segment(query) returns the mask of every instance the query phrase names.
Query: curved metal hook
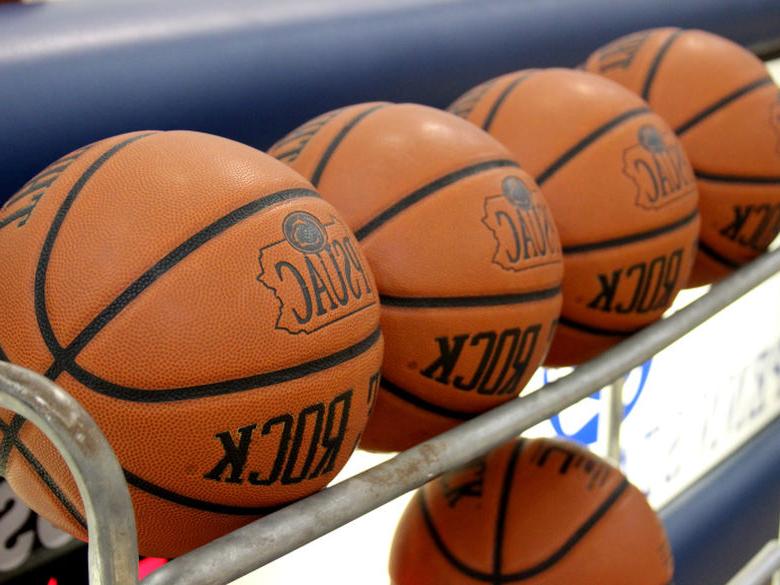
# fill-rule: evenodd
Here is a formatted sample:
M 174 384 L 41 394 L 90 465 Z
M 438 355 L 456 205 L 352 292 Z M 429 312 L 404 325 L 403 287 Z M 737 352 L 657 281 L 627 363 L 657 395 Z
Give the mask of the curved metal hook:
M 45 433 L 62 455 L 75 479 L 85 508 L 89 532 L 89 571 L 90 585 L 137 585 L 138 558 L 135 519 L 128 489 L 123 472 L 110 445 L 93 419 L 75 399 L 47 378 L 21 367 L 0 361 L 0 405 L 25 417 Z

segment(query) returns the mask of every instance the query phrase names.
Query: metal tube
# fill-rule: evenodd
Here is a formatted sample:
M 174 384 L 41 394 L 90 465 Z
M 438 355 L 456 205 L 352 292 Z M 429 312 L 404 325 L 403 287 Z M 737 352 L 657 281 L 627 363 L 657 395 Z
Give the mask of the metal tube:
M 168 563 L 143 581 L 143 585 L 207 585 L 226 584 L 339 527 L 421 485 L 448 470 L 464 464 L 509 440 L 521 432 L 582 399 L 642 363 L 771 276 L 780 271 L 780 251 L 776 250 L 760 257 L 711 288 L 709 293 L 667 318 L 649 326 L 622 343 L 576 369 L 573 373 L 526 397 L 511 401 L 398 455 L 392 459 L 241 528 Z
M 89 585 L 137 585 L 138 559 L 135 520 L 127 485 L 121 468 L 109 444 L 95 422 L 78 402 L 66 392 L 45 377 L 15 365 L 0 361 L 0 405 L 22 415 L 39 428 L 52 442 L 62 455 L 75 479 L 85 508 L 89 533 Z
M 776 569 L 776 570 L 772 578 L 772 585 L 780 585 L 780 564 Z M 778 538 L 778 542 L 780 542 L 780 529 L 779 527 Z
M 780 569 L 780 546 L 777 539 L 769 542 L 749 561 L 747 565 L 740 570 L 726 585 L 765 585 L 775 572 Z
M 620 467 L 620 431 L 623 414 L 623 390 L 626 379 L 620 375 L 614 382 L 602 390 L 600 403 L 601 409 L 599 424 L 600 433 L 603 439 L 606 457 L 613 465 Z

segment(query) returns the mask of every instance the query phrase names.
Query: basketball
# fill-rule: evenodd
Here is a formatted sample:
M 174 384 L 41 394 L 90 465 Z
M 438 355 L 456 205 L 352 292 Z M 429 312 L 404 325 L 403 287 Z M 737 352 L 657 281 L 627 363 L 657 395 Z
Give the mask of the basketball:
M 473 89 L 451 105 L 450 110 L 489 132 L 507 147 L 541 187 L 558 226 L 564 255 L 563 304 L 560 322 L 545 364 L 552 366 L 576 365 L 592 358 L 662 316 L 687 281 L 693 261 L 699 226 L 696 183 L 680 143 L 664 121 L 650 110 L 645 102 L 618 84 L 592 74 L 572 69 L 526 70 L 501 76 Z
M 102 140 L 62 157 L 32 179 L 0 212 L 0 339 L 2 358 L 43 373 L 74 396 L 90 413 L 108 439 L 124 470 L 135 510 L 141 554 L 171 557 L 192 549 L 327 484 L 348 459 L 366 422 L 375 391 L 382 354 L 377 286 L 354 237 L 333 207 L 320 198 L 307 181 L 271 157 L 235 142 L 200 132 L 136 132 Z M 0 466 L 11 485 L 35 511 L 78 538 L 86 539 L 85 513 L 77 488 L 60 455 L 39 430 L 20 416 L 2 410 L 3 451 Z
M 484 132 L 447 112 L 415 104 L 366 103 L 327 113 L 292 132 L 268 151 L 308 178 L 343 215 L 357 237 L 375 273 L 381 301 L 381 323 L 386 343 L 379 396 L 360 445 L 367 450 L 395 451 L 407 448 L 518 395 L 546 354 L 559 312 L 562 262 L 558 233 L 540 188 L 520 168 L 508 150 Z
M 393 542 L 390 561 L 390 574 L 393 585 L 469 585 L 481 583 L 520 583 L 531 585 L 597 584 L 602 585 L 669 585 L 673 576 L 672 555 L 661 524 L 641 493 L 616 469 L 579 446 L 555 440 L 542 439 L 530 440 L 520 439 L 503 446 L 459 470 L 449 472 L 420 489 L 408 505 L 400 521 Z
M 701 228 L 699 247 L 690 282 L 692 286 L 714 282 L 761 254 L 780 232 L 780 91 L 771 78 L 764 63 L 748 50 L 726 39 L 704 31 L 664 28 L 643 31 L 620 38 L 593 53 L 587 60 L 587 69 L 616 81 L 640 95 L 674 130 L 682 142 L 696 174 L 700 196 Z

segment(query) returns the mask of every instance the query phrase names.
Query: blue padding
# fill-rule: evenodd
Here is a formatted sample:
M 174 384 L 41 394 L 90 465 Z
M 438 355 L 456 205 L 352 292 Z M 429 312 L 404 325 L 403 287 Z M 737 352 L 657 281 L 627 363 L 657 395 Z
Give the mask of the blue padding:
M 677 585 L 719 585 L 725 583 L 770 540 L 777 537 L 780 512 L 780 419 L 777 419 L 758 435 L 661 511 L 661 515 L 675 556 Z
M 498 74 L 530 66 L 575 65 L 596 47 L 621 34 L 650 26 L 671 25 L 706 28 L 750 45 L 780 37 L 780 2 L 773 0 L 678 0 L 674 2 L 621 2 L 613 0 L 321 0 L 276 2 L 252 0 L 207 0 L 167 1 L 134 0 L 122 2 L 66 2 L 0 6 L 0 202 L 49 162 L 74 148 L 109 135 L 132 130 L 186 128 L 220 134 L 263 148 L 305 120 L 337 106 L 367 100 L 405 100 L 444 106 L 471 86 Z

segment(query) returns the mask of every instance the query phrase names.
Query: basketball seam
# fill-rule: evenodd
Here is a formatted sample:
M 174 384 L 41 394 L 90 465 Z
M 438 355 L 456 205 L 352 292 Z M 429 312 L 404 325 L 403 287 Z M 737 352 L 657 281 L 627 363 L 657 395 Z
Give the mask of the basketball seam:
M 534 70 L 526 73 L 513 80 L 503 89 L 491 107 L 486 117 L 482 127 L 488 133 L 492 125 L 499 110 L 509 96 L 516 88 L 521 83 L 537 72 Z
M 506 518 L 517 462 L 525 443 L 523 439 L 517 439 L 513 447 L 504 476 L 497 510 L 496 527 L 493 552 L 493 571 L 495 580 L 494 585 L 501 585 L 501 580 L 502 572 L 504 539 L 506 535 Z
M 1 345 L 0 347 L 0 361 L 4 361 L 8 362 L 9 360 L 7 356 L 2 347 Z
M 623 478 L 621 482 L 588 518 L 569 538 L 562 546 L 546 559 L 527 569 L 501 576 L 501 583 L 525 580 L 540 574 L 554 565 L 569 553 L 573 548 L 603 517 L 613 506 L 630 485 L 627 479 Z
M 649 102 L 649 95 L 656 76 L 661 63 L 667 54 L 671 46 L 678 37 L 682 35 L 685 31 L 678 29 L 667 38 L 656 53 L 650 66 L 642 88 L 641 96 L 644 100 Z
M 563 254 L 575 254 L 584 253 L 596 250 L 622 246 L 640 241 L 654 238 L 676 230 L 685 226 L 693 222 L 700 215 L 697 208 L 693 212 L 686 216 L 669 224 L 643 232 L 639 233 L 596 242 L 563 247 Z
M 624 112 L 598 127 L 566 151 L 537 176 L 536 181 L 540 187 L 566 164 L 601 137 L 610 131 L 618 127 L 623 123 L 638 116 L 652 113 L 650 109 L 646 106 L 641 106 Z
M 739 268 L 741 264 L 725 257 L 701 240 L 698 241 L 698 249 L 711 259 L 729 268 L 735 269 Z
M 494 159 L 470 165 L 451 172 L 429 183 L 405 196 L 370 220 L 360 228 L 355 231 L 355 236 L 359 241 L 364 239 L 390 220 L 408 208 L 443 189 L 465 179 L 485 171 L 506 167 L 519 168 L 519 164 L 515 161 L 507 159 Z
M 48 259 L 52 253 L 54 244 L 67 214 L 88 181 L 98 170 L 120 150 L 136 141 L 153 134 L 149 133 L 134 136 L 112 146 L 95 160 L 74 183 L 57 212 L 47 233 L 36 268 L 34 288 L 34 300 L 36 316 L 40 334 L 55 360 L 57 351 L 61 349 L 48 317 L 46 306 L 45 290 L 46 274 L 48 267 Z
M 695 170 L 695 174 L 698 179 L 710 182 L 739 183 L 766 185 L 780 185 L 780 176 L 744 176 L 709 173 L 701 171 Z
M 713 114 L 743 97 L 764 86 L 774 84 L 773 80 L 768 76 L 764 76 L 739 88 L 709 106 L 693 116 L 673 130 L 678 135 L 682 135 L 692 128 L 699 124 Z
M 597 335 L 613 337 L 627 337 L 641 330 L 643 327 L 627 331 L 615 330 L 593 326 L 562 316 L 559 319 L 559 324 L 570 328 Z
M 293 366 L 274 371 L 251 376 L 187 387 L 160 389 L 145 389 L 122 386 L 103 379 L 85 370 L 74 362 L 67 371 L 75 379 L 94 392 L 120 400 L 139 403 L 163 403 L 206 398 L 224 395 L 271 386 L 295 380 L 330 369 L 360 356 L 374 347 L 381 337 L 381 330 L 377 327 L 370 335 L 356 343 L 332 354 Z
M 499 585 L 529 579 L 547 570 L 558 562 L 570 552 L 594 527 L 617 501 L 630 485 L 627 479 L 623 478 L 621 482 L 599 506 L 571 536 L 558 549 L 545 559 L 533 566 L 518 572 L 502 575 L 489 574 L 473 569 L 458 559 L 446 546 L 434 524 L 425 500 L 424 489 L 418 492 L 418 500 L 426 527 L 436 547 L 445 559 L 456 569 L 462 573 L 474 579 Z
M 127 470 L 123 469 L 128 484 L 139 490 L 156 497 L 184 507 L 215 513 L 228 515 L 255 516 L 271 513 L 282 508 L 285 504 L 273 506 L 252 507 L 244 506 L 234 506 L 201 500 L 180 494 L 157 485 Z
M 178 246 L 132 282 L 128 287 L 110 303 L 65 347 L 47 345 L 54 356 L 54 362 L 45 375 L 52 379 L 73 366 L 76 358 L 89 342 L 129 305 L 153 284 L 189 256 L 203 246 L 242 221 L 278 203 L 301 197 L 317 197 L 316 192 L 306 189 L 289 189 L 259 198 L 236 209 L 205 227 Z M 40 263 L 45 262 L 40 292 L 36 284 L 36 298 L 45 296 L 46 276 L 51 249 L 45 257 L 42 253 Z
M 72 518 L 85 530 L 87 530 L 87 524 L 86 520 L 73 503 L 68 498 L 56 482 L 18 436 L 14 435 L 11 440 L 13 445 L 27 462 L 52 495 L 56 498 Z M 27 420 L 19 415 L 14 416 L 22 420 L 18 424 L 17 434 Z M 7 435 L 10 429 L 3 421 L 0 421 L 0 427 Z
M 466 412 L 445 408 L 429 402 L 415 395 L 387 379 L 384 375 L 380 381 L 380 387 L 399 399 L 434 414 L 447 418 L 459 420 L 468 420 L 479 414 L 474 412 Z
M 313 173 L 311 179 L 311 183 L 316 187 L 318 186 L 325 169 L 327 165 L 330 161 L 335 151 L 350 132 L 363 120 L 371 114 L 390 105 L 392 105 L 387 103 L 379 104 L 361 112 L 357 115 L 338 132 L 332 141 L 328 144 Z
M 450 565 L 458 571 L 465 575 L 480 581 L 492 582 L 494 576 L 472 568 L 460 561 L 447 547 L 435 526 L 426 502 L 425 493 L 425 487 L 419 490 L 417 497 L 419 505 L 428 534 L 431 536 L 435 546 Z
M 464 308 L 521 304 L 554 298 L 560 294 L 561 290 L 560 286 L 522 293 L 491 295 L 444 297 L 399 297 L 387 295 L 380 295 L 381 305 L 406 308 Z
M 15 413 L 7 425 L 0 419 L 0 428 L 3 432 L 3 438 L 0 444 L 0 476 L 5 476 L 6 474 L 9 457 L 18 438 L 19 433 L 26 420 L 24 417 Z

